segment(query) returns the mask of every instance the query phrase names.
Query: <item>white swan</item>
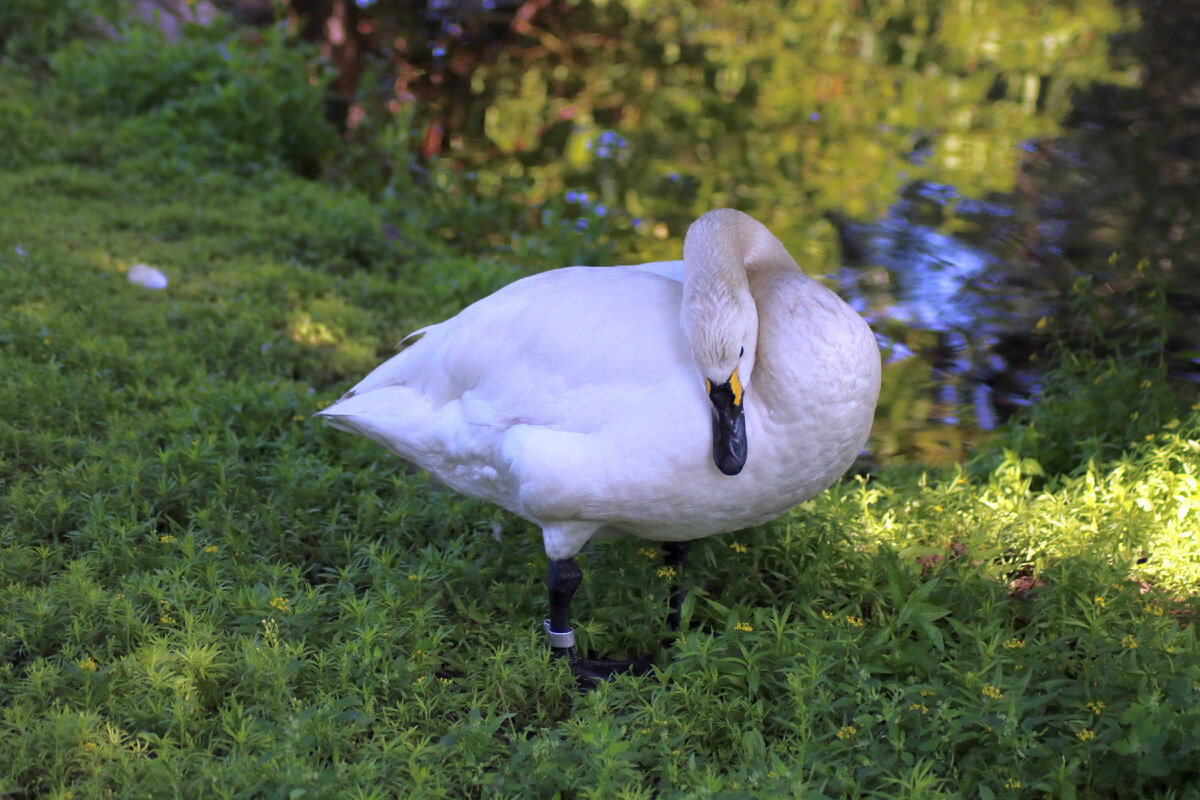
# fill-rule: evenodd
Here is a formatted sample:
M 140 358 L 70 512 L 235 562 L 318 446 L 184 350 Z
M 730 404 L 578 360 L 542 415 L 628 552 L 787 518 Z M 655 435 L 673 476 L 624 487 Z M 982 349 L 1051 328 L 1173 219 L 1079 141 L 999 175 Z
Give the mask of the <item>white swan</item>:
M 683 261 L 610 268 L 570 267 L 519 279 L 443 322 L 410 335 L 417 341 L 382 365 L 321 414 L 337 428 L 368 436 L 465 494 L 492 501 L 540 526 L 549 563 L 550 618 L 544 625 L 556 652 L 567 656 L 578 675 L 605 674 L 628 663 L 580 661 L 575 654 L 568 605 L 581 577 L 572 557 L 591 539 L 627 533 L 666 543 L 669 562 L 681 566 L 689 540 L 766 522 L 823 490 L 845 472 L 868 437 L 880 384 L 880 354 L 868 324 L 831 291 L 805 275 L 767 228 L 741 212 L 722 208 L 699 217 L 686 234 Z M 675 588 L 670 622 L 677 623 L 682 591 Z

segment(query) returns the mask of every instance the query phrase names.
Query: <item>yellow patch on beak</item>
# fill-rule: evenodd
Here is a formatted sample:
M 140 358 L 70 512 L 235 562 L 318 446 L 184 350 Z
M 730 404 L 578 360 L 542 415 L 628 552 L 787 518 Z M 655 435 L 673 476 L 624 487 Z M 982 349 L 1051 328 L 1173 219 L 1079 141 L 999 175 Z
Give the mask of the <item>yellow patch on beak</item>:
M 741 406 L 743 397 L 743 388 L 738 374 L 738 370 L 736 367 L 730 378 L 729 383 L 733 393 L 733 401 L 736 406 Z

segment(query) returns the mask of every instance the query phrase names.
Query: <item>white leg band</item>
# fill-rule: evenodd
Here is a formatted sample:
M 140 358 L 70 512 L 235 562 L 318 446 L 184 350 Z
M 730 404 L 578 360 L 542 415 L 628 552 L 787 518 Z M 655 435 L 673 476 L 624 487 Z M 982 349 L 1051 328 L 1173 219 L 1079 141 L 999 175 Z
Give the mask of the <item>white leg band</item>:
M 551 646 L 555 648 L 569 648 L 575 646 L 575 639 L 573 629 L 563 632 L 557 632 L 551 629 L 551 624 L 549 618 L 544 621 L 544 629 L 549 639 Z

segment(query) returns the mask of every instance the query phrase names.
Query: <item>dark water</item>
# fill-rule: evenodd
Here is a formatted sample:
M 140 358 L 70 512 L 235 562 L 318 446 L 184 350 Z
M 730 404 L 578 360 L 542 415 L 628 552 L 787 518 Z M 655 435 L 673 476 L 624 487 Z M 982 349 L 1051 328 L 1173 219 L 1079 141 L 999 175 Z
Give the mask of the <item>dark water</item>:
M 1041 356 L 1052 337 L 1065 335 L 1062 311 L 1082 286 L 1117 299 L 1106 325 L 1125 326 L 1119 298 L 1132 282 L 1151 272 L 1165 282 L 1171 307 L 1173 367 L 1180 375 L 1195 375 L 1200 274 L 1200 4 L 1184 0 L 1121 2 L 1103 0 L 850 3 L 747 1 L 737 3 L 644 2 L 562 3 L 429 1 L 416 15 L 400 15 L 401 3 L 357 3 L 376 32 L 404 33 L 404 47 L 391 51 L 387 85 L 409 98 L 416 149 L 459 165 L 480 194 L 518 195 L 532 206 L 556 210 L 545 217 L 612 238 L 628 261 L 677 258 L 687 224 L 710 207 L 733 206 L 757 216 L 781 238 L 809 274 L 826 277 L 871 322 L 886 353 L 885 382 L 872 449 L 883 459 L 957 460 L 980 434 L 1038 397 Z

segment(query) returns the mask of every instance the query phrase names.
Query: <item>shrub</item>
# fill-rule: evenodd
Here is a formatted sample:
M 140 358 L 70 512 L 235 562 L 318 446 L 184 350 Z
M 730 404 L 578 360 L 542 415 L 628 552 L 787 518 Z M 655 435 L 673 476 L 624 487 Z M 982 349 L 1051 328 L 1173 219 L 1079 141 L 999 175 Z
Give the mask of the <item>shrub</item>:
M 124 5 L 123 0 L 6 0 L 0 6 L 0 55 L 13 60 L 32 63 L 37 66 L 44 66 L 48 54 L 68 41 L 97 33 L 106 22 L 117 18 Z
M 329 73 L 315 63 L 313 50 L 290 40 L 280 28 L 249 33 L 233 30 L 219 23 L 208 27 L 191 26 L 179 41 L 167 44 L 159 32 L 131 27 L 120 42 L 93 43 L 73 42 L 56 53 L 52 60 L 58 91 L 78 97 L 83 112 L 103 114 L 118 122 L 117 138 L 128 153 L 143 150 L 149 158 L 181 156 L 205 166 L 222 165 L 244 171 L 284 166 L 306 176 L 316 175 L 338 141 L 335 130 L 323 114 Z

